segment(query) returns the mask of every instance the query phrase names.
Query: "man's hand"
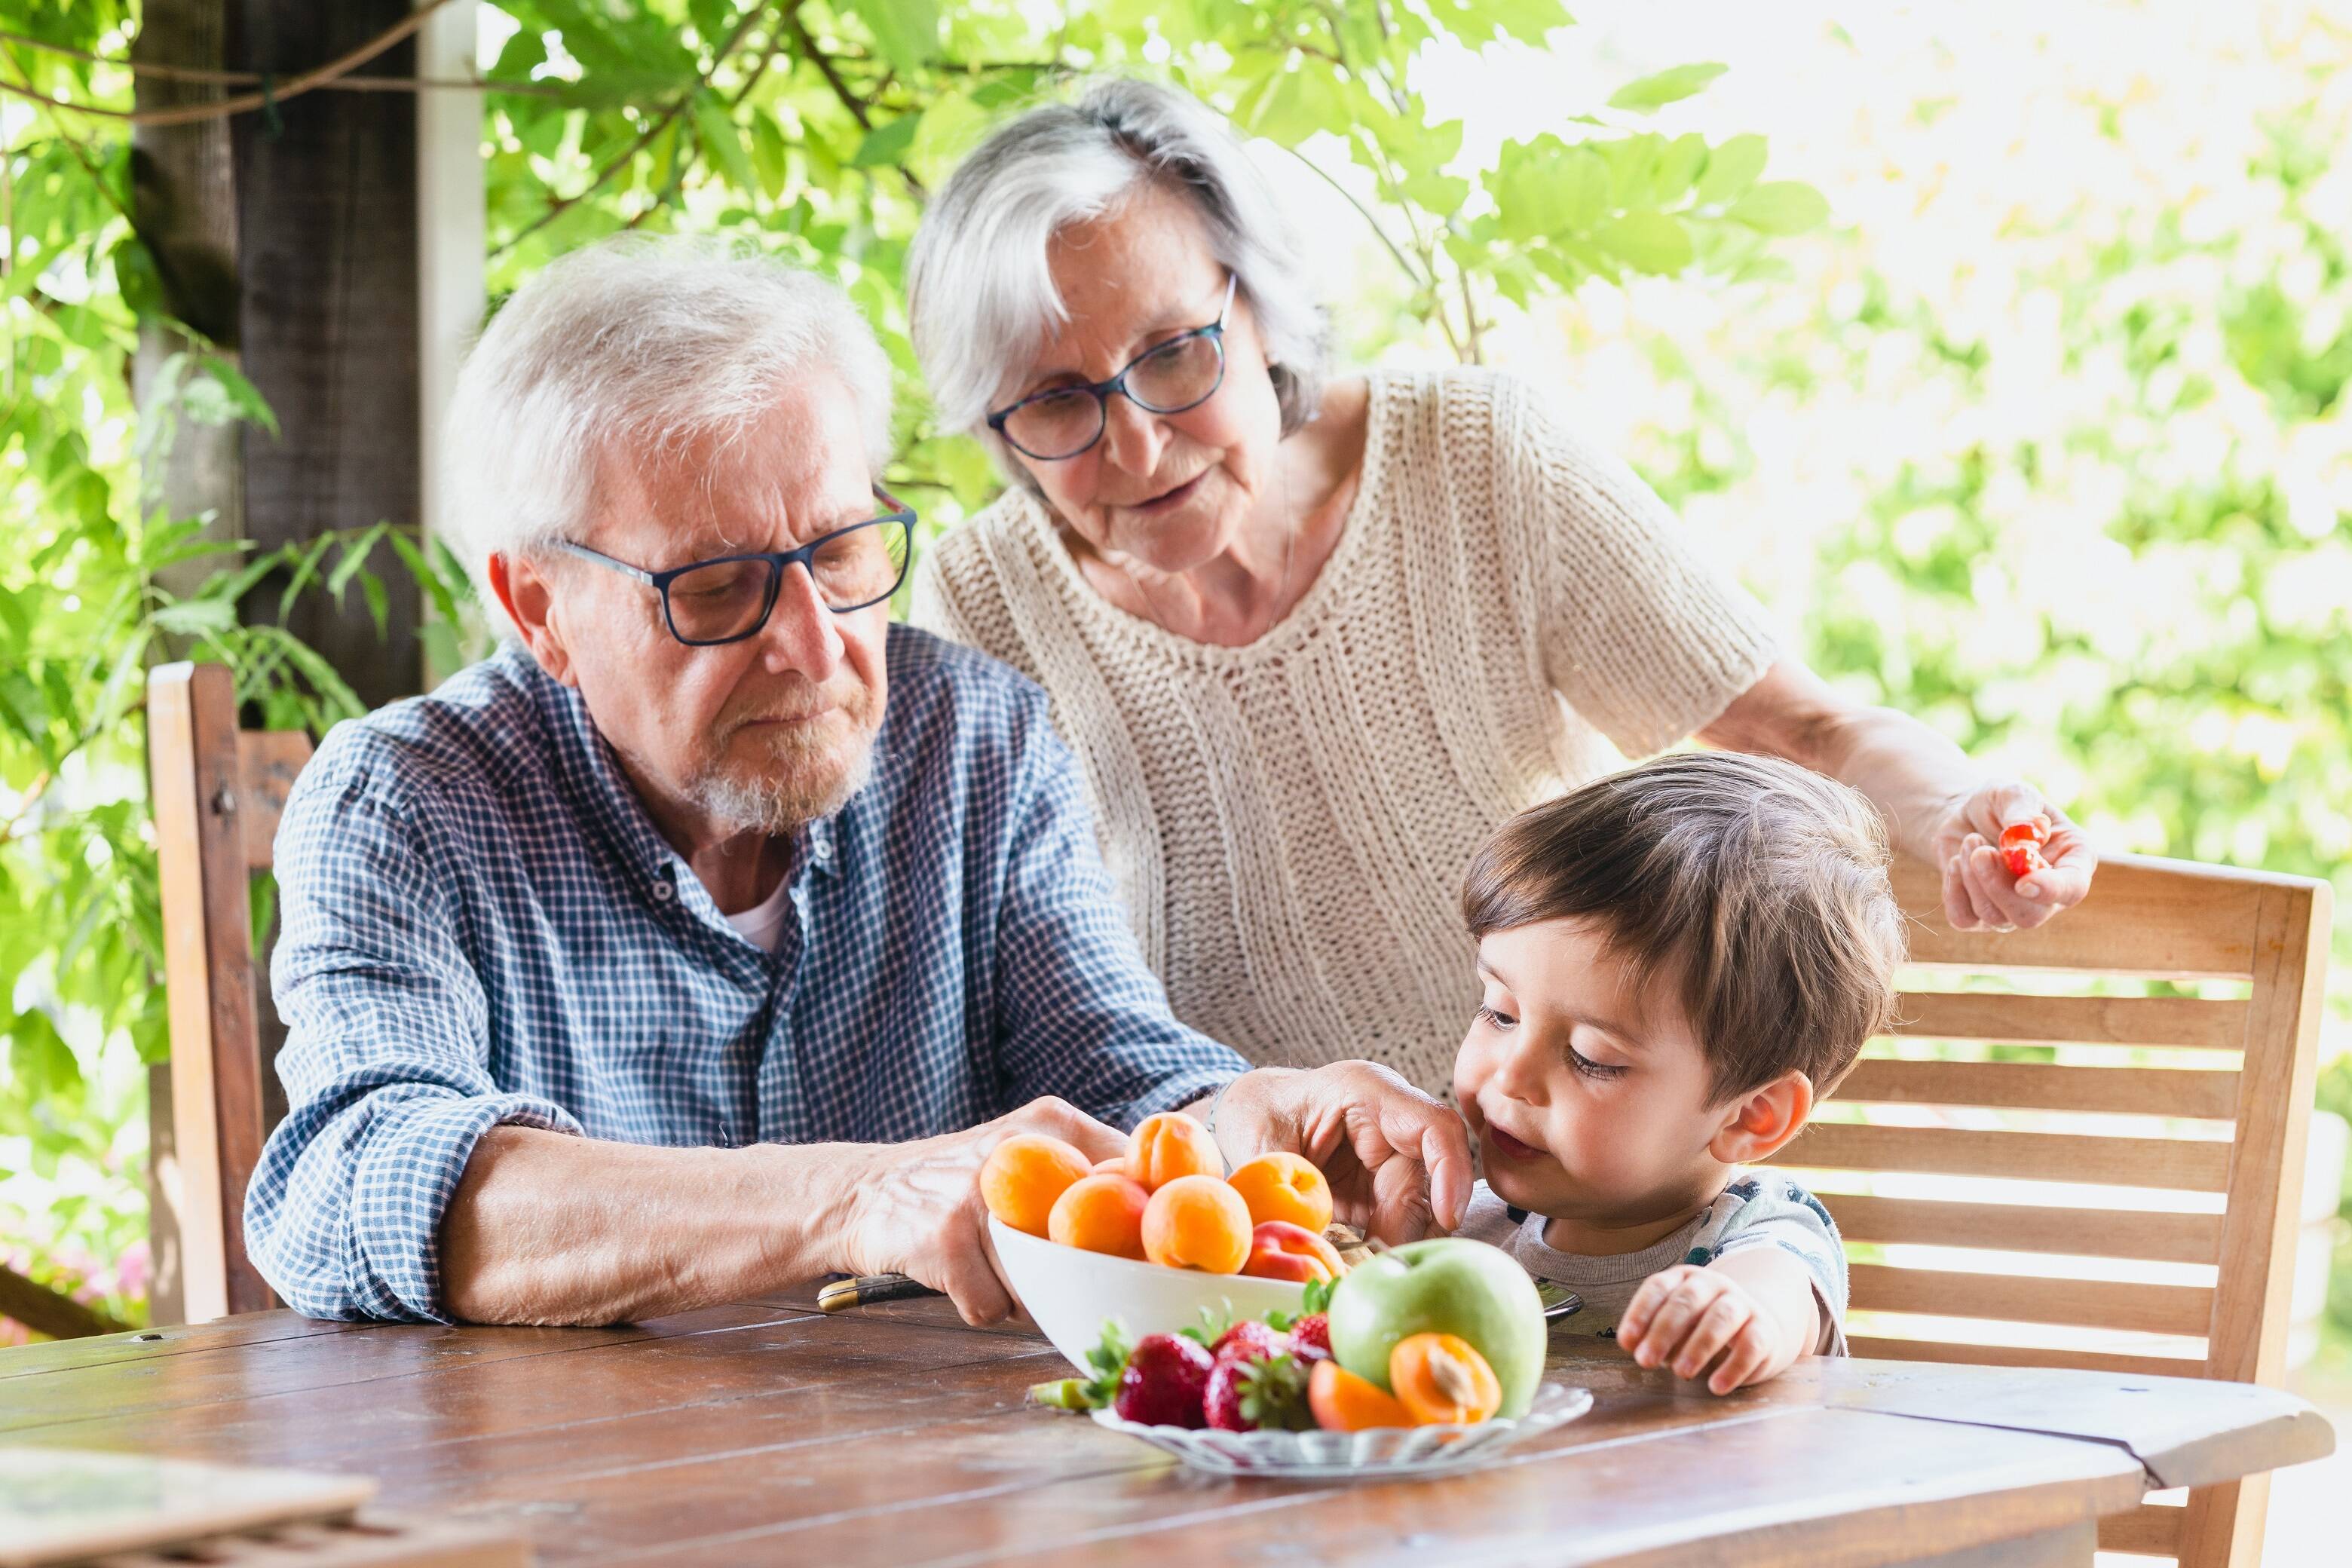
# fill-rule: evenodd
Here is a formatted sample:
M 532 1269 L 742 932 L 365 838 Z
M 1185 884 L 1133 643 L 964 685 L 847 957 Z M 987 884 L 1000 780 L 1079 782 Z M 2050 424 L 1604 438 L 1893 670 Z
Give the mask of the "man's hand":
M 899 1272 L 948 1294 L 967 1323 L 978 1325 L 1002 1320 L 1013 1310 L 1012 1297 L 997 1273 L 986 1239 L 986 1215 L 977 1175 L 989 1152 L 1006 1137 L 1022 1131 L 1057 1137 L 1077 1148 L 1091 1162 L 1124 1153 L 1127 1137 L 1060 1099 L 1048 1097 L 968 1131 L 898 1144 L 869 1147 L 865 1160 L 842 1173 L 839 1267 L 856 1274 Z
M 1296 1152 L 1321 1168 L 1333 1191 L 1336 1215 L 1393 1245 L 1458 1226 L 1466 1208 L 1473 1178 L 1468 1138 L 1461 1117 L 1382 1065 L 1349 1060 L 1314 1069 L 1261 1068 L 1233 1081 L 1217 1109 L 1217 1139 L 1234 1163 L 1270 1151 Z
M 1934 837 L 1934 858 L 1942 874 L 1947 921 L 1957 931 L 2032 929 L 2086 897 L 2097 862 L 2096 850 L 2065 814 L 2028 785 L 2011 781 L 1986 784 L 1955 803 Z M 2014 879 L 1998 847 L 2003 828 L 2039 818 L 2048 823 L 2051 833 L 2042 850 L 2049 868 Z

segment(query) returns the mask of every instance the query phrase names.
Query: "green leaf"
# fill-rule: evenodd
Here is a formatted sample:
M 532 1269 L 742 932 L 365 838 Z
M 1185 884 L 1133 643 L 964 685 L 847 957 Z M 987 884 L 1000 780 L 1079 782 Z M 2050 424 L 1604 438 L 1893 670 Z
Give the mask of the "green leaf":
M 752 132 L 751 161 L 761 188 L 772 200 L 780 198 L 788 183 L 789 172 L 788 150 L 783 135 L 772 115 L 763 109 L 753 109 L 751 124 Z
M 1822 224 L 1829 216 L 1829 205 L 1815 188 L 1801 181 L 1775 181 L 1754 185 L 1727 210 L 1727 217 L 1765 233 L 1785 237 L 1803 233 Z
M 716 159 L 720 170 L 738 191 L 750 197 L 763 189 L 743 142 L 741 132 L 728 114 L 727 106 L 719 95 L 708 89 L 697 95 L 691 111 L 705 151 Z
M 390 524 L 383 520 L 364 531 L 355 541 L 348 541 L 343 543 L 342 552 L 326 584 L 327 590 L 340 605 L 343 600 L 349 584 L 363 569 L 375 546 L 390 531 Z
M 80 1089 L 83 1080 L 78 1059 L 46 1013 L 36 1009 L 16 1015 L 8 1025 L 10 1069 L 16 1084 L 36 1100 Z
M 1687 231 L 1674 216 L 1655 212 L 1630 212 L 1601 226 L 1593 237 L 1604 250 L 1642 272 L 1664 275 L 1677 272 L 1691 264 L 1694 247 Z
M 1608 101 L 1611 108 L 1640 112 L 1649 112 L 1697 93 L 1727 70 L 1727 66 L 1717 61 L 1684 64 L 1637 79 L 1621 88 Z
M 226 600 L 199 598 L 183 601 L 157 609 L 151 617 L 155 626 L 167 632 L 186 636 L 226 631 L 236 624 L 235 605 Z
M 887 166 L 897 164 L 911 144 L 920 123 L 920 114 L 903 114 L 877 127 L 864 137 L 852 160 L 853 166 L 866 168 Z
M 940 16 L 936 0 L 855 0 L 854 8 L 875 36 L 880 53 L 902 76 L 912 75 L 939 53 Z
M 1753 184 L 1766 165 L 1768 152 L 1767 139 L 1761 135 L 1744 134 L 1732 137 L 1712 148 L 1697 187 L 1696 200 L 1705 205 L 1735 200 Z

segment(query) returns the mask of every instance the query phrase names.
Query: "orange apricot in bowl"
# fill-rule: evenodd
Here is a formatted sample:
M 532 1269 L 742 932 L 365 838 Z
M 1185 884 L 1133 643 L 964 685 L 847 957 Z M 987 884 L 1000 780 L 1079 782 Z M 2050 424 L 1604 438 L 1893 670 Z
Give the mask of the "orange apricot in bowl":
M 982 1196 L 990 1213 L 1009 1226 L 1033 1236 L 1047 1237 L 1052 1208 L 1068 1187 L 1090 1173 L 1090 1163 L 1076 1148 L 1061 1140 L 1042 1134 L 1016 1133 L 1003 1140 L 987 1155 L 979 1175 Z
M 1371 1382 L 1346 1370 L 1335 1360 L 1326 1359 L 1315 1362 L 1309 1377 L 1308 1400 L 1310 1412 L 1320 1429 L 1350 1432 L 1384 1427 L 1400 1427 L 1416 1425 L 1412 1415 L 1396 1397 Z
M 1471 1424 L 1483 1421 L 1495 1415 L 1502 1402 L 1500 1384 L 1490 1364 L 1472 1344 L 1455 1335 L 1423 1331 L 1400 1339 L 1390 1354 L 1390 1381 L 1392 1391 L 1417 1424 Z
M 1144 1215 L 1151 1194 L 1125 1174 L 1098 1173 L 1080 1179 L 1066 1188 L 1051 1208 L 1047 1235 L 1054 1243 L 1138 1260 L 1146 1260 L 1143 1235 Z
M 1143 1217 L 1142 1240 L 1148 1261 L 1163 1266 L 1227 1275 L 1238 1273 L 1250 1257 L 1253 1233 L 1245 1204 L 1233 1188 L 1218 1177 L 1202 1174 L 1179 1175 L 1152 1192 Z
M 1235 1168 L 1229 1179 L 1247 1205 L 1254 1225 L 1282 1220 L 1320 1236 L 1332 1221 L 1334 1205 L 1330 1189 L 1321 1171 L 1303 1156 L 1286 1151 L 1262 1154 Z
M 1131 1137 L 1128 1173 L 1154 1193 L 1172 1181 L 1189 1176 L 1206 1176 L 1223 1184 L 1224 1169 L 1222 1154 L 1205 1125 L 1188 1115 L 1174 1111 L 1151 1114 L 1138 1126 Z

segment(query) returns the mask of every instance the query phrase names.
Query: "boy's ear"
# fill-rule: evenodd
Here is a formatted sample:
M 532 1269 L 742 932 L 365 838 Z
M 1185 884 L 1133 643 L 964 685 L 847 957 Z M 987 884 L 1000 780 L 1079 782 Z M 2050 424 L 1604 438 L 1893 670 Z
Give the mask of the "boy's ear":
M 1814 1100 L 1813 1087 L 1805 1073 L 1792 1069 L 1784 1075 L 1738 1098 L 1728 1109 L 1726 1120 L 1708 1146 L 1710 1156 L 1726 1164 L 1751 1163 L 1769 1157 L 1793 1139 L 1808 1121 Z

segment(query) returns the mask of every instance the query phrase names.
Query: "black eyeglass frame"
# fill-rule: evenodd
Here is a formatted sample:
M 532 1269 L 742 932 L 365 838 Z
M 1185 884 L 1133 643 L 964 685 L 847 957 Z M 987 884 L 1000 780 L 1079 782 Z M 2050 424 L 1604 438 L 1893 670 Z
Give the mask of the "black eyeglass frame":
M 765 628 L 780 595 L 784 571 L 797 563 L 814 577 L 813 562 L 820 550 L 843 537 L 867 529 L 897 524 L 906 530 L 906 546 L 898 575 L 887 591 L 854 605 L 826 605 L 835 616 L 854 613 L 890 599 L 905 581 L 912 563 L 917 510 L 876 484 L 872 493 L 893 510 L 821 535 L 793 551 L 769 552 L 745 552 L 699 560 L 663 572 L 651 572 L 569 541 L 557 541 L 559 549 L 622 574 L 655 589 L 661 603 L 665 625 L 674 639 L 689 647 L 725 646 L 757 635 Z M 678 630 L 670 605 L 669 587 L 674 582 L 698 569 L 734 563 L 757 561 L 770 567 L 764 599 L 758 616 L 746 630 L 722 637 L 703 639 L 688 638 Z
M 1066 461 L 1082 455 L 1099 443 L 1108 426 L 1108 400 L 1116 393 L 1147 412 L 1163 416 L 1182 413 L 1204 404 L 1221 389 L 1227 364 L 1222 338 L 1238 284 L 1238 275 L 1231 272 L 1217 319 L 1206 325 L 1184 331 L 1140 353 L 1109 379 L 1093 384 L 1053 387 L 1024 397 L 986 416 L 986 426 L 1014 449 L 1037 461 Z M 1199 397 L 1181 405 L 1159 407 L 1135 395 L 1126 385 L 1127 378 L 1142 362 L 1197 339 L 1208 339 L 1217 353 L 1217 374 L 1207 390 Z M 1092 437 L 1072 451 L 1051 456 L 1037 453 L 1007 434 L 1006 422 L 1023 407 L 1052 398 L 1067 396 L 1084 393 L 1094 396 L 1097 411 L 1097 429 Z

